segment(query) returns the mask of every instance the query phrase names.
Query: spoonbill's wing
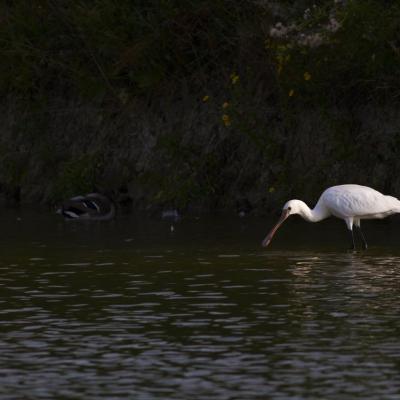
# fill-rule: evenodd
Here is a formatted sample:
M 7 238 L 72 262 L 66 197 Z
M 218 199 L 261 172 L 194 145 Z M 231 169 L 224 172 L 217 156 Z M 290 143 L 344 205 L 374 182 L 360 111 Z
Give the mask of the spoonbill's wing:
M 341 185 L 329 188 L 321 195 L 321 200 L 324 204 L 335 216 L 343 218 L 349 217 L 370 218 L 382 218 L 394 213 L 400 212 L 400 201 L 392 196 L 386 196 L 375 190 L 366 186 L 354 185 Z

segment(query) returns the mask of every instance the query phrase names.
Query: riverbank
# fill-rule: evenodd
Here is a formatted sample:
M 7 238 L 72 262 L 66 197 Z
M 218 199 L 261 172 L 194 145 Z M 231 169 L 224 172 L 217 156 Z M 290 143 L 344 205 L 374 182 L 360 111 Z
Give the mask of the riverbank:
M 365 184 L 394 195 L 399 195 L 398 161 L 400 121 L 397 111 L 399 90 L 396 16 L 400 10 L 394 1 L 382 6 L 377 2 L 325 2 L 317 7 L 281 5 L 244 1 L 229 6 L 228 2 L 192 1 L 183 8 L 172 2 L 161 7 L 152 1 L 137 7 L 98 1 L 91 6 L 56 6 L 52 4 L 3 6 L 2 49 L 5 57 L 0 76 L 3 100 L 0 106 L 1 129 L 0 144 L 0 188 L 8 202 L 55 204 L 67 197 L 96 190 L 105 193 L 117 202 L 130 200 L 134 209 L 229 210 L 264 213 L 281 206 L 282 202 L 293 197 L 301 198 L 312 204 L 326 186 L 343 183 Z

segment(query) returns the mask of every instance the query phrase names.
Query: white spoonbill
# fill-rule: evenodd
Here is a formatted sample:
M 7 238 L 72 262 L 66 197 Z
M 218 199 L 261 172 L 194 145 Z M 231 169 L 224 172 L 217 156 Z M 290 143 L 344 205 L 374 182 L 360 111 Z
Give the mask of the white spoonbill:
M 396 213 L 400 213 L 400 200 L 394 197 L 385 195 L 369 187 L 352 184 L 334 186 L 325 190 L 320 197 L 314 209 L 310 209 L 302 200 L 290 200 L 284 205 L 281 217 L 277 223 L 262 242 L 263 247 L 268 246 L 277 230 L 284 221 L 292 214 L 298 214 L 304 219 L 311 222 L 317 222 L 330 216 L 334 216 L 344 220 L 351 235 L 351 245 L 354 250 L 355 246 L 353 231 L 353 225 L 357 227 L 359 232 L 365 249 L 367 248 L 367 243 L 361 230 L 360 223 L 360 219 L 380 219 Z

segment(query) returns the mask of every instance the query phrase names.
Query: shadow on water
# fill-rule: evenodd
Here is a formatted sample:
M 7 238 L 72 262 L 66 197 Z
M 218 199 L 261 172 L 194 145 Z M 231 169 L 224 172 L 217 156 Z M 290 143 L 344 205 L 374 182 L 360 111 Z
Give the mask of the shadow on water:
M 396 221 L 366 223 L 366 233 L 372 246 L 366 253 L 345 251 L 348 239 L 343 222 L 333 220 L 311 225 L 298 220 L 289 221 L 277 235 L 270 248 L 262 249 L 259 244 L 271 225 L 271 221 L 220 217 L 188 218 L 177 223 L 172 233 L 168 222 L 135 216 L 108 223 L 81 224 L 65 222 L 52 215 L 25 212 L 20 214 L 11 213 L 1 216 L 0 301 L 0 398 L 77 399 L 121 398 L 150 399 L 285 399 L 318 398 L 397 399 L 399 395 L 400 329 L 399 264 L 398 225 Z

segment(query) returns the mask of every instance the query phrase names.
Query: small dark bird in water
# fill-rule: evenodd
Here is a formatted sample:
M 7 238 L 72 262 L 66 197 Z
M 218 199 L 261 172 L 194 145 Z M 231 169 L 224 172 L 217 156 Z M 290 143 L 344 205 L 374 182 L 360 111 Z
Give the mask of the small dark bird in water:
M 112 201 L 105 196 L 98 193 L 91 193 L 84 196 L 77 196 L 63 202 L 61 206 L 57 211 L 57 213 L 63 215 L 66 219 L 83 220 L 95 220 L 97 221 L 114 219 L 115 213 L 115 207 Z
M 172 233 L 176 230 L 175 229 L 174 223 L 178 222 L 181 218 L 181 216 L 178 210 L 176 209 L 168 209 L 163 211 L 161 217 L 163 220 L 167 220 L 171 221 L 170 230 L 171 234 Z

